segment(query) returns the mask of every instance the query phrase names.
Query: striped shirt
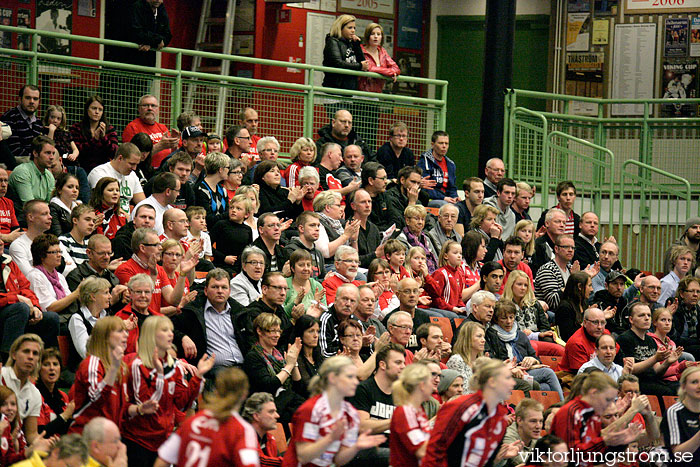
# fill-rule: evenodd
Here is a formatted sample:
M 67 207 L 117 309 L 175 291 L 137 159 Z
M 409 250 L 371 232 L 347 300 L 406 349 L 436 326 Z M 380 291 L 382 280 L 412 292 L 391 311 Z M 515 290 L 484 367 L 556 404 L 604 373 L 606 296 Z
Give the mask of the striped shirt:
M 565 272 L 561 270 L 555 261 L 551 260 L 539 268 L 535 277 L 534 286 L 535 295 L 537 299 L 545 301 L 548 305 L 550 310 L 554 310 L 558 306 L 562 296 L 563 290 L 570 274 L 568 267 Z
M 3 114 L 0 120 L 10 126 L 12 130 L 12 136 L 9 137 L 7 142 L 11 152 L 14 157 L 23 157 L 30 158 L 32 154 L 31 141 L 40 134 L 43 127 L 41 123 L 37 118 L 35 114 L 28 115 L 22 110 L 20 105 L 9 110 Z
M 69 269 L 71 270 L 89 259 L 86 252 L 87 246 L 87 240 L 85 240 L 81 243 L 74 239 L 70 233 L 64 235 L 60 235 L 59 239 L 62 255 L 68 265 L 71 261 L 74 265 Z
M 226 307 L 223 312 L 218 312 L 207 299 L 204 309 L 204 319 L 206 328 L 207 348 L 208 355 L 216 354 L 216 360 L 215 367 L 225 367 L 235 365 L 242 365 L 244 357 L 236 340 L 233 325 L 231 318 L 231 308 L 229 303 L 226 303 Z

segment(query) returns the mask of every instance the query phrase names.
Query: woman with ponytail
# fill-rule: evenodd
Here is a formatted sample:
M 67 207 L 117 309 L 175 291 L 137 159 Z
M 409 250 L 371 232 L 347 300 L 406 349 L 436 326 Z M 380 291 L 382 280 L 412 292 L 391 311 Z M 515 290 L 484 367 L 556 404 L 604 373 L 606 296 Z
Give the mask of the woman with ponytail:
M 685 465 L 700 465 L 700 427 L 698 427 L 698 419 L 700 415 L 700 367 L 694 366 L 684 369 L 680 379 L 680 387 L 678 393 L 678 402 L 669 407 L 661 422 L 661 430 L 667 448 L 672 456 L 684 456 Z M 692 453 L 692 461 L 689 460 Z
M 390 433 L 390 465 L 406 467 L 418 467 L 421 460 L 425 455 L 429 437 L 430 427 L 427 417 L 422 407 L 423 403 L 431 399 L 433 390 L 431 379 L 431 373 L 427 366 L 421 363 L 415 363 L 406 367 L 402 372 L 398 380 L 392 384 L 392 396 L 396 407 L 391 418 Z
M 451 462 L 456 459 L 469 460 L 470 465 L 492 465 L 501 460 L 511 458 L 518 454 L 523 443 L 519 441 L 509 444 L 501 444 L 508 425 L 508 410 L 503 403 L 509 398 L 515 385 L 510 369 L 502 361 L 481 356 L 474 363 L 474 373 L 469 384 L 470 388 L 477 392 L 458 397 L 445 403 L 438 413 L 427 448 L 426 455 L 421 463 L 421 467 L 443 467 L 448 465 L 448 458 Z
M 166 467 L 170 465 L 199 465 L 249 467 L 259 467 L 259 462 L 257 434 L 252 426 L 239 415 L 240 409 L 248 394 L 249 386 L 248 379 L 244 372 L 237 368 L 227 368 L 218 372 L 216 380 L 214 393 L 205 398 L 205 409 L 188 419 L 158 450 L 158 458 L 153 467 Z
M 125 443 L 130 466 L 134 467 L 143 466 L 151 467 L 157 458 L 157 450 L 174 429 L 176 411 L 186 411 L 195 400 L 203 386 L 203 377 L 214 365 L 214 356 L 204 355 L 198 364 L 196 372 L 188 382 L 185 378 L 185 371 L 180 361 L 173 359 L 169 352 L 172 347 L 173 333 L 173 324 L 167 316 L 151 316 L 146 319 L 141 328 L 138 341 L 138 352 L 127 357 L 126 361 L 127 369 L 126 387 L 127 403 L 121 430 Z
M 309 392 L 313 396 L 298 409 L 293 418 L 292 438 L 284 458 L 283 466 L 288 467 L 324 467 L 332 465 L 341 466 L 352 460 L 360 450 L 375 447 L 385 441 L 385 435 L 369 435 L 369 431 L 365 433 L 359 433 L 359 417 L 355 408 L 344 399 L 354 396 L 358 385 L 357 368 L 350 358 L 342 356 L 334 356 L 324 361 L 317 375 L 312 378 L 309 384 Z
M 551 433 L 563 439 L 567 446 L 576 453 L 579 466 L 585 467 L 600 463 L 594 461 L 597 453 L 604 453 L 609 446 L 621 446 L 633 442 L 641 432 L 640 424 L 632 423 L 622 430 L 615 424 L 603 430 L 601 423 L 601 416 L 610 405 L 616 402 L 618 391 L 617 384 L 607 375 L 600 371 L 595 371 L 577 375 L 572 393 L 578 394 L 561 407 L 553 419 Z

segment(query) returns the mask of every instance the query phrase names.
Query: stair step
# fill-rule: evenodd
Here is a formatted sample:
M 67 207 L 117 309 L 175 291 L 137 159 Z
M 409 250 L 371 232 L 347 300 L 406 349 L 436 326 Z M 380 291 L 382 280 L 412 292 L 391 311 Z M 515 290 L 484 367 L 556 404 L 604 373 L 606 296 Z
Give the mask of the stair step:
M 221 52 L 223 47 L 223 44 L 218 42 L 201 42 L 196 44 L 196 49 L 199 50 L 216 51 Z

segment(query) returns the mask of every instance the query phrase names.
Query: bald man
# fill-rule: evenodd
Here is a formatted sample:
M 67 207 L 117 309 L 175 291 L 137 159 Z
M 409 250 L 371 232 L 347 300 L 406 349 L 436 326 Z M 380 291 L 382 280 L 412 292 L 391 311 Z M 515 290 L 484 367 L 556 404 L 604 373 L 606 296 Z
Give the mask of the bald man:
M 357 134 L 353 128 L 353 116 L 348 110 L 340 109 L 335 114 L 330 124 L 323 127 L 318 130 L 319 137 L 316 141 L 317 149 L 317 154 L 321 154 L 321 149 L 325 143 L 331 142 L 340 145 L 342 151 L 349 145 L 358 145 L 362 150 L 365 162 L 374 160 L 374 155 L 365 141 Z

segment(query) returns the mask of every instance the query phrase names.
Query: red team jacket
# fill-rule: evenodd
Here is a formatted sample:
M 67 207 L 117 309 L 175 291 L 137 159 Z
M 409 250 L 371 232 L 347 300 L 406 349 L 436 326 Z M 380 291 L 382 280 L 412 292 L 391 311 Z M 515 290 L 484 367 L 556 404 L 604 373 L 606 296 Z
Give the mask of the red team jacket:
M 574 453 L 579 453 L 584 456 L 599 452 L 605 452 L 606 446 L 601 435 L 602 425 L 601 418 L 595 414 L 594 409 L 579 397 L 573 399 L 560 408 L 552 421 L 551 433 L 561 438 Z M 592 465 L 584 458 L 577 460 L 577 465 L 584 467 Z
M 88 354 L 86 358 L 81 362 L 77 370 L 74 383 L 69 392 L 69 399 L 75 401 L 74 422 L 69 429 L 69 433 L 81 433 L 85 424 L 95 417 L 100 416 L 104 417 L 119 425 L 121 420 L 122 410 L 125 406 L 125 390 L 122 378 L 118 377 L 114 385 L 107 385 L 104 379 L 106 373 L 104 365 L 98 357 Z
M 445 467 L 449 466 L 472 467 L 481 467 L 492 461 L 495 457 L 506 431 L 508 410 L 503 404 L 499 404 L 490 414 L 480 390 L 475 393 L 466 395 L 451 400 L 443 405 L 437 415 L 425 456 L 422 462 L 422 467 Z
M 436 294 L 433 297 L 433 306 L 440 309 L 451 311 L 455 307 L 464 307 L 465 305 L 461 298 L 461 293 L 466 284 L 463 274 L 460 268 L 453 268 L 447 265 L 435 271 L 431 277 L 436 281 L 434 286 Z
M 124 359 L 127 366 L 126 388 L 127 394 L 126 407 L 131 404 L 137 404 L 152 400 L 157 401 L 159 405 L 158 411 L 154 414 L 130 417 L 126 408 L 123 412 L 121 432 L 125 438 L 155 452 L 168 437 L 173 430 L 175 423 L 175 415 L 176 409 L 185 410 L 194 402 L 203 386 L 203 380 L 195 375 L 187 382 L 180 361 L 175 359 L 174 366 L 165 369 L 164 375 L 158 375 L 155 369 L 147 369 L 137 354 L 131 354 Z
M 391 420 L 389 441 L 390 445 L 390 465 L 399 467 L 418 467 L 419 463 L 415 453 L 429 437 L 430 433 L 430 426 L 423 408 L 419 409 L 409 405 L 405 405 L 396 408 L 393 413 Z

